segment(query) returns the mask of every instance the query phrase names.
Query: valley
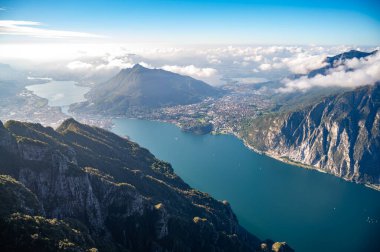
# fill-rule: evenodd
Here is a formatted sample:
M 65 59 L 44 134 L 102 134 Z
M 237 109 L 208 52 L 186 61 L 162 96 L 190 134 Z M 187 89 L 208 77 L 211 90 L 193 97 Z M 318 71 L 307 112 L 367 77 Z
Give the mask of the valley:
M 49 116 L 40 118 L 38 122 L 55 128 L 62 123 L 70 125 L 75 122 L 65 121 L 68 117 L 73 117 L 80 122 L 111 130 L 121 136 L 137 142 L 150 150 L 159 157 L 172 163 L 174 171 L 192 186 L 207 192 L 220 199 L 227 199 L 242 226 L 260 237 L 271 237 L 289 242 L 295 250 L 321 251 L 327 246 L 335 251 L 343 248 L 347 251 L 356 251 L 360 243 L 344 241 L 346 236 L 352 236 L 356 229 L 364 230 L 358 239 L 362 241 L 360 247 L 371 249 L 376 247 L 374 239 L 370 234 L 379 232 L 378 205 L 372 202 L 379 195 L 371 189 L 379 190 L 376 181 L 376 160 L 370 171 L 359 171 L 353 176 L 348 173 L 334 172 L 292 154 L 298 148 L 295 142 L 290 152 L 287 142 L 291 137 L 282 135 L 284 131 L 281 127 L 297 127 L 307 114 L 310 107 L 316 110 L 319 100 L 332 102 L 337 97 L 349 97 L 360 92 L 359 100 L 366 101 L 368 96 L 372 99 L 370 104 L 357 101 L 352 102 L 364 106 L 357 112 L 346 112 L 360 114 L 359 118 L 365 119 L 367 114 L 376 119 L 378 87 L 365 87 L 354 91 L 340 90 L 332 90 L 326 93 L 317 91 L 305 100 L 283 105 L 284 98 L 298 100 L 298 93 L 293 98 L 288 95 L 273 95 L 273 90 L 278 88 L 279 83 L 240 84 L 236 83 L 218 87 L 217 96 L 207 97 L 196 103 L 148 107 L 142 106 L 129 106 L 122 112 L 123 105 L 116 110 L 93 105 L 85 98 L 89 96 L 83 88 L 68 82 L 56 82 L 28 87 L 17 94 L 30 104 L 41 103 L 37 106 L 13 107 L 19 112 L 11 114 L 12 103 L 4 101 L 8 105 L 3 108 L 2 118 L 28 121 L 31 113 Z M 315 231 L 304 232 L 303 229 L 314 214 L 315 209 L 324 216 L 315 230 L 325 230 L 327 236 L 336 234 L 339 230 L 327 227 L 334 224 L 338 227 L 340 222 L 351 222 L 353 226 L 332 240 L 327 239 L 320 244 L 309 247 L 312 238 L 316 235 Z M 346 180 L 367 184 L 370 189 L 334 178 L 327 174 L 319 174 L 312 170 L 333 174 Z M 357 208 L 353 208 L 344 214 L 341 209 L 347 209 L 352 200 L 356 202 Z M 367 119 L 373 123 L 375 148 L 377 139 L 376 130 L 377 120 Z M 290 205 L 285 208 L 276 203 L 273 198 L 281 198 L 284 205 Z M 294 224 L 295 214 L 300 214 L 297 208 L 302 209 L 302 215 L 298 217 L 298 224 Z M 341 109 L 340 103 L 335 102 L 330 105 L 329 113 L 336 106 Z M 297 122 L 293 122 L 293 114 L 303 114 Z M 365 201 L 351 197 L 358 194 L 365 195 Z M 315 205 L 310 203 L 310 197 L 318 200 Z M 274 136 L 285 140 L 267 140 Z M 287 226 L 292 226 L 294 231 L 289 234 Z M 319 122 L 315 123 L 310 129 L 318 128 Z M 343 197 L 351 200 L 337 203 Z M 335 188 L 336 194 L 330 195 L 331 188 Z M 309 120 L 316 120 L 325 116 L 316 116 Z M 138 71 L 150 71 L 139 66 Z M 330 202 L 319 207 L 321 201 Z M 311 170 L 300 170 L 297 165 Z M 373 172 L 373 178 L 369 177 L 368 172 Z M 284 120 L 281 125 L 275 120 Z M 293 181 L 292 187 L 287 180 Z M 281 145 L 272 146 L 273 142 Z M 298 132 L 295 128 L 290 132 Z M 106 171 L 102 176 L 108 176 Z M 338 209 L 339 215 L 334 214 Z M 200 179 L 204 175 L 206 180 Z M 300 192 L 297 188 L 304 188 Z M 347 102 L 343 99 L 345 107 Z M 258 154 L 263 153 L 269 157 Z M 277 129 L 275 133 L 270 132 Z
M 380 252 L 380 2 L 371 0 L 259 1 L 162 0 L 126 1 L 102 0 L 84 1 L 0 0 L 0 252 L 320 252 Z
M 73 116 L 82 122 L 101 127 L 111 129 L 114 118 L 121 117 L 163 121 L 175 124 L 186 132 L 197 134 L 231 134 L 243 140 L 247 147 L 255 151 L 266 154 L 282 161 L 332 174 L 347 180 L 365 184 L 374 189 L 378 189 L 380 184 L 380 168 L 377 161 L 372 161 L 368 164 L 360 164 L 362 158 L 366 155 L 366 151 L 356 152 L 363 148 L 367 148 L 370 153 L 379 146 L 378 121 L 374 119 L 379 112 L 377 102 L 378 88 L 363 94 L 358 98 L 365 102 L 370 96 L 374 101 L 356 110 L 355 106 L 360 103 L 360 100 L 351 102 L 346 99 L 335 106 L 346 106 L 342 112 L 364 119 L 360 122 L 352 117 L 351 128 L 342 133 L 358 134 L 353 128 L 358 123 L 374 123 L 366 128 L 362 140 L 355 140 L 351 146 L 341 151 L 341 155 L 333 156 L 327 153 L 341 144 L 348 145 L 340 142 L 340 135 L 336 141 L 336 147 L 327 147 L 319 144 L 324 141 L 331 141 L 335 136 L 325 136 L 330 129 L 325 129 L 323 139 L 315 140 L 314 132 L 306 133 L 311 135 L 307 138 L 301 134 L 297 137 L 286 135 L 286 131 L 295 132 L 299 123 L 303 122 L 307 112 L 302 112 L 315 105 L 314 113 L 310 130 L 319 127 L 321 112 L 326 105 L 321 100 L 329 101 L 335 97 L 359 93 L 360 91 L 349 93 L 346 89 L 325 91 L 316 90 L 310 92 L 306 102 L 298 98 L 299 94 L 295 93 L 293 99 L 287 94 L 273 96 L 273 92 L 280 87 L 281 83 L 272 82 L 255 84 L 229 84 L 212 90 L 214 97 L 205 97 L 199 102 L 188 104 L 182 104 L 167 106 L 172 102 L 167 94 L 159 94 L 165 105 L 139 106 L 137 102 L 134 106 L 124 101 L 118 105 L 116 110 L 110 107 L 104 107 L 106 103 L 96 103 L 84 100 L 85 91 L 81 94 L 81 88 L 67 87 L 69 98 L 71 93 L 77 95 L 71 102 L 65 96 L 66 104 L 60 103 L 59 98 L 53 105 L 65 105 L 66 114 Z M 183 78 L 179 75 L 172 75 L 168 72 L 149 69 L 139 65 L 126 71 L 122 71 L 111 80 L 114 85 L 125 85 L 125 90 L 141 90 L 135 94 L 137 98 L 146 97 L 145 92 L 153 95 L 144 81 L 140 82 L 135 80 L 154 79 L 156 75 L 163 80 L 173 78 Z M 351 51 L 328 59 L 330 65 L 319 70 L 313 70 L 312 76 L 333 67 L 335 61 L 342 58 L 346 60 L 356 57 L 367 57 L 376 53 L 364 54 L 357 52 Z M 294 114 L 297 119 L 289 119 L 290 129 L 285 128 L 288 122 L 284 121 L 284 129 L 280 128 L 275 133 L 269 132 L 265 135 L 266 130 L 279 127 L 268 122 L 286 117 L 289 113 L 291 118 Z M 105 91 L 98 91 L 104 86 L 108 86 L 107 81 L 86 94 L 87 97 L 94 97 Z M 45 95 L 43 90 L 39 93 L 45 97 L 49 96 L 49 86 Z M 112 96 L 117 98 L 117 93 L 124 93 L 119 90 L 114 90 Z M 289 105 L 291 99 L 300 100 L 293 105 Z M 284 96 L 288 100 L 288 104 L 283 107 Z M 332 119 L 328 126 L 321 126 L 325 128 L 331 128 L 333 123 Z M 272 135 L 279 137 L 284 134 L 283 139 L 274 139 Z M 128 93 L 137 91 L 127 91 L 126 99 L 131 99 Z M 369 147 L 362 147 L 366 142 L 370 141 Z M 207 88 L 206 83 L 201 83 L 202 88 Z M 61 121 L 67 116 L 63 114 L 59 120 Z M 370 157 L 376 159 L 378 155 L 374 154 Z M 133 84 L 129 84 L 129 79 L 134 80 Z M 49 100 L 54 100 L 56 96 L 51 96 Z M 331 103 L 329 109 L 336 105 Z M 194 90 L 189 88 L 189 94 Z M 292 143 L 292 137 L 297 141 Z M 343 110 L 338 107 L 337 111 Z M 111 104 L 117 102 L 112 100 Z M 368 135 L 370 131 L 373 136 Z

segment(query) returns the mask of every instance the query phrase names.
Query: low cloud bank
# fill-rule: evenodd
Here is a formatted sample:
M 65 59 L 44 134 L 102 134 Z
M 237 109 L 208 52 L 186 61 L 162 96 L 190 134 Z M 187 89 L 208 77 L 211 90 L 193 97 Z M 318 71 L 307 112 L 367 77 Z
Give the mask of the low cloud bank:
M 313 70 L 325 66 L 324 59 L 328 56 L 333 56 L 350 50 L 373 51 L 375 47 L 362 48 L 347 46 L 222 46 L 168 46 L 125 44 L 59 44 L 54 43 L 50 44 L 27 44 L 23 45 L 5 44 L 0 44 L 0 62 L 10 64 L 30 72 L 36 72 L 41 76 L 64 77 L 96 83 L 107 80 L 116 74 L 120 69 L 133 67 L 137 63 L 149 68 L 158 68 L 193 77 L 214 85 L 220 85 L 237 78 L 245 78 L 264 79 L 270 81 L 280 80 L 287 76 L 297 74 L 305 74 Z M 296 84 L 294 80 L 284 80 L 285 88 L 281 91 L 306 90 L 311 85 L 300 82 L 317 82 L 303 77 Z M 363 63 L 351 61 L 345 64 L 361 64 Z M 350 66 L 354 69 L 360 66 Z
M 380 80 L 380 52 L 378 52 L 374 55 L 360 59 L 355 58 L 344 62 L 342 64 L 335 68 L 330 69 L 326 75 L 319 74 L 314 77 L 310 78 L 306 76 L 293 80 L 289 79 L 284 79 L 283 82 L 285 86 L 277 91 L 282 92 L 305 91 L 314 87 L 336 87 L 353 88 L 374 83 Z
M 217 72 L 217 70 L 213 68 L 200 68 L 196 67 L 193 65 L 184 66 L 172 65 L 163 65 L 165 66 L 161 67 L 162 69 L 180 74 L 185 75 L 187 75 L 201 78 L 204 77 L 209 77 L 214 76 Z

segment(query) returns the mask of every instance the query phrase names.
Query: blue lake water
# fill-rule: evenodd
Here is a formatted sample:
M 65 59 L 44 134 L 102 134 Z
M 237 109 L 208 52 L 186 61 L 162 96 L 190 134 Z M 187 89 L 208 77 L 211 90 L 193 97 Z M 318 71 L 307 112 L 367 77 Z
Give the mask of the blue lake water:
M 182 179 L 193 187 L 210 194 L 220 200 L 228 200 L 237 216 L 241 225 L 262 239 L 269 238 L 279 241 L 286 241 L 297 251 L 319 252 L 324 251 L 380 251 L 380 192 L 325 174 L 282 163 L 276 160 L 250 151 L 236 137 L 225 135 L 209 135 L 199 136 L 182 132 L 176 125 L 152 121 L 128 119 L 115 119 L 113 131 L 122 136 L 128 135 L 132 140 L 147 148 L 159 158 L 171 163 L 175 171 Z
M 279 241 L 286 241 L 298 251 L 316 252 L 337 251 L 353 252 L 360 251 L 380 251 L 380 192 L 325 174 L 285 164 L 265 156 L 250 151 L 236 137 L 225 135 L 209 135 L 199 136 L 182 132 L 179 128 L 171 124 L 143 120 L 123 119 L 115 119 L 113 131 L 122 136 L 127 135 L 142 146 L 147 148 L 159 158 L 171 163 L 175 171 L 182 179 L 193 187 L 209 193 L 215 198 L 229 201 L 241 224 L 247 229 L 262 239 L 269 238 Z M 82 101 L 88 88 L 79 87 L 73 82 L 52 81 L 47 84 L 28 86 L 35 94 L 48 99 L 50 105 L 65 107 L 72 103 Z

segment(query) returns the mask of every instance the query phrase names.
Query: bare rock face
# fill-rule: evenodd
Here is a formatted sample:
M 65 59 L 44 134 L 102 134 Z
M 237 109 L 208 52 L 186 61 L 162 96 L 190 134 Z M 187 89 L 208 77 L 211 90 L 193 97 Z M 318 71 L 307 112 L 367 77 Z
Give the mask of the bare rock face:
M 259 150 L 276 157 L 286 158 L 298 162 L 309 165 L 350 181 L 369 184 L 375 187 L 380 187 L 380 83 L 371 86 L 367 86 L 326 98 L 316 104 L 294 111 L 259 118 L 253 121 L 251 125 L 243 130 L 241 134 L 248 144 Z
M 0 250 L 22 250 L 28 248 L 40 251 L 55 251 L 59 248 L 65 248 L 71 251 L 85 251 L 98 249 L 102 251 L 261 251 L 261 241 L 240 227 L 229 205 L 191 188 L 178 177 L 168 163 L 156 159 L 150 152 L 127 140 L 104 130 L 80 124 L 70 118 L 56 130 L 35 124 L 10 121 L 0 127 L 0 174 L 8 174 L 0 178 L 0 192 L 5 198 L 1 200 L 8 203 L 0 205 Z

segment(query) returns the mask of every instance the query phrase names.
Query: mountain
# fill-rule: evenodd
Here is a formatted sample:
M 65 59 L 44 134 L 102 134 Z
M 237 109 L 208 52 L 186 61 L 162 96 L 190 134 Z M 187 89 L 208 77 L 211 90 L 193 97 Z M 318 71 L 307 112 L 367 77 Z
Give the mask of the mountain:
M 45 82 L 49 80 L 28 78 L 27 74 L 22 71 L 14 69 L 11 65 L 5 64 L 0 63 L 0 102 L 8 98 L 15 99 L 15 95 L 21 92 L 27 85 L 41 84 Z
M 21 91 L 23 87 L 27 84 L 28 80 L 26 75 L 14 69 L 9 65 L 0 63 L 0 99 L 10 96 L 14 96 L 17 92 Z
M 206 194 L 191 188 L 174 173 L 171 165 L 154 157 L 149 151 L 126 139 L 102 129 L 81 124 L 72 119 L 68 119 L 61 124 L 57 130 L 37 124 L 9 121 L 3 125 L 0 121 L 0 175 L 0 224 L 0 251 L 7 251 L 190 251 L 262 251 L 271 246 L 277 251 L 293 251 L 285 244 L 268 240 L 264 243 L 241 227 L 228 202 L 216 200 Z
M 331 66 L 332 66 L 338 61 L 342 61 L 351 59 L 356 58 L 358 59 L 363 58 L 368 56 L 373 55 L 377 53 L 377 50 L 375 50 L 371 52 L 364 52 L 356 50 L 350 50 L 350 51 L 339 54 L 331 57 L 327 57 L 327 58 L 325 61 Z
M 257 118 L 247 124 L 240 133 L 241 137 L 252 147 L 271 156 L 298 163 L 305 164 L 350 181 L 367 184 L 380 189 L 380 82 L 340 94 L 329 96 L 316 103 L 291 111 L 268 115 Z
M 375 50 L 371 52 L 364 52 L 355 50 L 351 50 L 331 57 L 327 57 L 325 60 L 326 66 L 323 67 L 315 70 L 311 71 L 307 74 L 308 78 L 310 78 L 314 77 L 319 74 L 324 75 L 326 75 L 328 71 L 329 70 L 343 64 L 346 60 L 355 59 L 353 58 L 360 59 L 376 54 L 379 51 Z
M 281 108 L 281 110 L 290 110 L 308 104 L 313 104 L 330 95 L 336 95 L 352 89 L 349 88 L 329 86 L 328 88 L 324 87 L 314 87 L 310 88 L 307 92 L 301 91 L 297 91 L 286 93 L 278 92 L 274 94 L 272 98 Z M 377 50 L 370 52 L 364 52 L 355 50 L 351 50 L 334 56 L 328 57 L 323 61 L 327 64 L 324 67 L 310 71 L 309 73 L 302 75 L 294 75 L 289 77 L 289 79 L 295 79 L 303 77 L 312 78 L 319 74 L 322 75 L 327 75 L 331 69 L 336 68 L 344 64 L 348 60 L 355 59 L 362 59 L 366 57 L 371 56 L 377 53 Z M 282 82 L 278 82 L 276 87 L 274 83 L 274 89 L 277 89 L 284 86 Z M 277 90 L 271 90 L 272 93 Z M 350 72 L 350 69 L 345 70 Z
M 156 108 L 175 105 L 196 103 L 207 97 L 214 96 L 221 94 L 219 90 L 201 81 L 185 76 L 159 69 L 149 69 L 137 64 L 133 68 L 123 69 L 115 76 L 105 83 L 97 85 L 86 95 L 89 101 L 72 107 L 72 110 L 77 111 L 96 112 L 116 114 L 125 114 L 130 108 Z

